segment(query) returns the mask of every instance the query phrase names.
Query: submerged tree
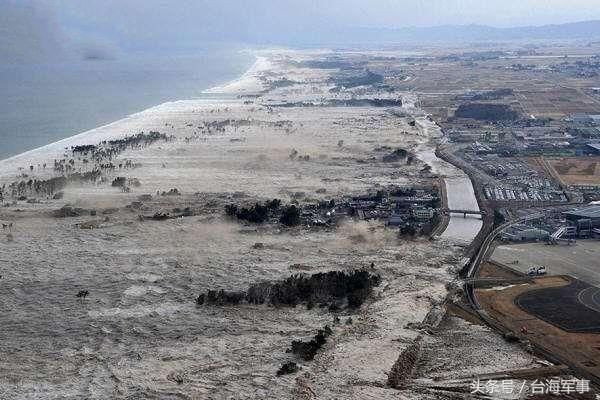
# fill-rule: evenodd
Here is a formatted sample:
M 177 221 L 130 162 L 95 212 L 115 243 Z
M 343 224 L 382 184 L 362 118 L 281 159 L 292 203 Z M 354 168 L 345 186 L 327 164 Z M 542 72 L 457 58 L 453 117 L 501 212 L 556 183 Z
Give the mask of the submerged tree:
M 295 205 L 291 205 L 284 209 L 280 219 L 281 223 L 287 226 L 297 226 L 300 222 L 300 213 L 299 209 Z

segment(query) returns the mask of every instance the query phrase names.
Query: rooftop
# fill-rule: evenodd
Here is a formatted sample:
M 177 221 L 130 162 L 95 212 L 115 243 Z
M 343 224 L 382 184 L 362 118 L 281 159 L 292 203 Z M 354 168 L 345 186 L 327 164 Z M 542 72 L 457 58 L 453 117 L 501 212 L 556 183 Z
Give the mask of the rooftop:
M 600 143 L 588 143 L 587 146 L 597 151 L 600 151 Z
M 562 213 L 568 215 L 585 218 L 600 218 L 600 205 L 591 205 L 589 206 L 581 207 Z

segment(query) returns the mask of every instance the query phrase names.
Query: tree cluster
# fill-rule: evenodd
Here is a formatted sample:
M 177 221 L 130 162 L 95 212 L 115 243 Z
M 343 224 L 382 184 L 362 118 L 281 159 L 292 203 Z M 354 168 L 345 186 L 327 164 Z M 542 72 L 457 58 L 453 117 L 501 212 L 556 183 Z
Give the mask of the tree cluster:
M 326 325 L 323 329 L 319 329 L 316 335 L 309 341 L 292 341 L 291 347 L 288 351 L 298 356 L 306 361 L 312 361 L 320 348 L 327 342 L 327 338 L 333 333 L 331 329 Z
M 246 294 L 243 292 L 235 292 L 222 290 L 218 291 L 214 290 L 208 290 L 206 294 L 200 294 L 196 300 L 196 303 L 199 305 L 205 304 L 224 306 L 222 305 L 236 305 L 242 302 L 246 298 Z
M 237 219 L 259 224 L 267 221 L 270 215 L 271 208 L 266 204 L 268 203 L 263 204 L 257 203 L 250 207 L 241 207 L 241 208 L 236 205 L 228 205 L 225 207 L 225 211 L 228 216 L 237 218 Z
M 122 187 L 126 186 L 126 178 L 124 177 L 116 177 L 112 182 L 111 186 L 114 187 Z
M 381 281 L 381 277 L 364 270 L 355 270 L 350 272 L 342 271 L 333 271 L 311 275 L 295 274 L 282 281 L 273 283 L 263 282 L 250 286 L 246 292 L 234 292 L 209 290 L 206 294 L 202 294 L 196 299 L 197 304 L 220 305 L 236 305 L 244 301 L 250 304 L 269 304 L 277 306 L 294 306 L 304 303 L 310 308 L 316 303 L 327 306 L 339 308 L 338 304 L 344 303 L 347 307 L 355 309 L 360 307 L 371 293 L 373 288 L 379 285 Z
M 469 118 L 478 120 L 495 121 L 517 120 L 520 115 L 509 106 L 504 104 L 471 103 L 467 104 L 461 104 L 455 112 L 455 117 L 462 118 Z
M 294 205 L 291 205 L 284 208 L 281 215 L 280 220 L 281 223 L 289 227 L 298 225 L 300 222 L 300 212 L 298 207 Z
M 280 376 L 294 373 L 299 371 L 300 368 L 295 362 L 291 361 L 290 362 L 284 363 L 277 372 L 277 376 Z
M 272 218 L 278 218 L 279 222 L 287 226 L 297 226 L 300 222 L 300 211 L 298 207 L 294 205 L 292 205 L 281 207 L 281 201 L 277 199 L 267 201 L 263 204 L 257 202 L 253 205 L 249 207 L 240 207 L 234 204 L 225 205 L 225 212 L 227 216 L 252 223 L 261 224 Z

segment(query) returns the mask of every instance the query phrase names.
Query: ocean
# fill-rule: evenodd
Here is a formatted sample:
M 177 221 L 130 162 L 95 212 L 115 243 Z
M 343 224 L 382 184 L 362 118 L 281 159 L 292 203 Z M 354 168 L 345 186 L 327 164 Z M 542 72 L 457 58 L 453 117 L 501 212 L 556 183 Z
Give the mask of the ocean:
M 168 101 L 203 97 L 204 90 L 237 78 L 250 68 L 255 59 L 248 53 L 235 50 L 205 51 L 193 56 L 120 57 L 114 60 L 90 60 L 67 64 L 12 66 L 0 66 L 0 160 L 120 119 L 131 114 Z

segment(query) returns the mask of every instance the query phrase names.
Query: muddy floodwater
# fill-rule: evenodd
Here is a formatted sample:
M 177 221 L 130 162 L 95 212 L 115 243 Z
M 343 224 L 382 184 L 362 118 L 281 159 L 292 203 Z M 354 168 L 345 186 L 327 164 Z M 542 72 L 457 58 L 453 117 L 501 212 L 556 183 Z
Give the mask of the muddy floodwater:
M 367 55 L 343 55 L 345 70 L 309 68 L 316 61 L 339 60 L 340 54 L 266 51 L 245 75 L 215 92 L 235 99 L 208 98 L 176 101 L 162 104 L 91 131 L 0 161 L 0 188 L 8 188 L 0 213 L 0 299 L 0 399 L 239 399 L 395 399 L 401 396 L 417 400 L 441 397 L 424 391 L 436 383 L 443 391 L 481 374 L 530 368 L 534 358 L 484 327 L 446 315 L 444 307 L 462 264 L 465 246 L 481 229 L 481 220 L 454 214 L 440 240 L 406 236 L 386 224 L 387 217 L 366 220 L 342 214 L 337 222 L 321 223 L 313 217 L 314 204 L 333 211 L 339 204 L 397 188 L 432 187 L 443 177 L 450 209 L 478 209 L 471 182 L 462 171 L 434 155 L 443 136 L 441 130 L 415 104 L 414 97 L 375 86 L 349 88 L 331 87 L 334 77 L 344 83 L 346 71 L 361 71 L 368 65 L 380 65 Z M 333 302 L 252 303 L 235 299 L 261 284 L 284 284 L 298 274 L 343 276 L 357 270 L 377 277 L 378 284 L 363 293 L 358 308 L 329 294 Z M 309 211 L 307 223 L 287 227 L 280 218 L 251 222 L 227 213 L 234 207 L 258 209 L 274 200 Z M 412 385 L 400 392 L 387 386 L 390 373 L 405 350 L 422 341 L 423 350 Z M 364 105 L 338 107 L 323 104 L 363 98 Z M 309 358 L 299 352 L 318 339 L 320 348 Z M 234 301 L 204 302 L 210 290 Z M 396 103 L 401 96 L 403 107 L 376 107 L 383 99 Z M 411 159 L 394 158 L 402 149 Z M 72 169 L 69 181 L 62 173 Z
M 477 211 L 479 208 L 471 181 L 466 175 L 462 177 L 454 177 L 445 179 L 449 209 L 456 209 Z M 482 221 L 479 216 L 464 216 L 464 214 L 457 214 L 451 213 L 450 220 L 448 225 L 442 236 L 471 242 L 482 228 Z
M 448 206 L 449 210 L 464 210 L 479 211 L 480 209 L 478 205 L 473 186 L 468 176 L 458 168 L 436 156 L 434 148 L 429 143 L 423 143 L 417 147 L 417 155 L 420 160 L 431 166 L 433 172 L 444 177 L 446 187 Z M 469 244 L 477 235 L 482 227 L 482 221 L 480 217 L 475 215 L 465 217 L 464 214 L 452 213 L 447 228 L 441 236 L 452 240 L 463 241 Z M 420 131 L 428 138 L 442 138 L 441 130 L 437 124 L 425 117 L 418 117 L 417 122 Z

